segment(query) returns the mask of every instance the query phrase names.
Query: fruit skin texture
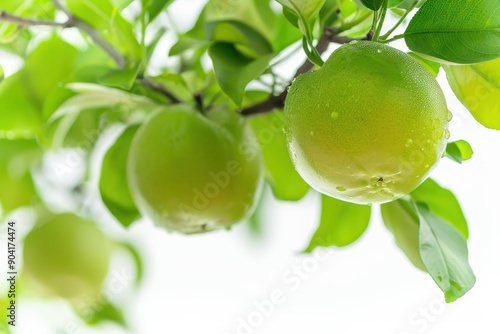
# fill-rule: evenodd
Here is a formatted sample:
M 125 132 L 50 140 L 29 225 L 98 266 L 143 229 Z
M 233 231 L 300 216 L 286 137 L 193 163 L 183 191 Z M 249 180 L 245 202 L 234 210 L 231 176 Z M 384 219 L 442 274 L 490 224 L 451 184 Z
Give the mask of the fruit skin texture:
M 263 170 L 261 153 L 254 134 L 241 117 L 232 110 L 212 110 L 206 117 L 188 106 L 171 106 L 155 115 L 139 129 L 132 142 L 127 167 L 129 183 L 135 201 L 142 214 L 148 217 L 156 224 L 169 230 L 187 234 L 207 232 L 216 229 L 230 226 L 248 217 L 253 210 L 263 182 Z
M 363 204 L 388 202 L 404 196 L 418 186 L 438 163 L 445 149 L 448 135 L 447 125 L 451 115 L 447 108 L 445 98 L 438 84 L 432 76 L 418 61 L 398 50 L 375 42 L 354 42 L 338 48 L 329 58 L 321 69 L 301 75 L 292 84 L 285 104 L 284 119 L 290 155 L 300 175 L 314 188 L 322 193 L 346 201 Z
M 96 227 L 94 223 L 70 213 L 54 216 L 45 221 L 38 224 L 26 237 L 24 241 L 23 264 L 23 269 L 29 282 L 49 296 L 58 296 L 71 301 L 75 301 L 98 297 L 103 283 L 108 272 L 112 251 L 115 244 Z

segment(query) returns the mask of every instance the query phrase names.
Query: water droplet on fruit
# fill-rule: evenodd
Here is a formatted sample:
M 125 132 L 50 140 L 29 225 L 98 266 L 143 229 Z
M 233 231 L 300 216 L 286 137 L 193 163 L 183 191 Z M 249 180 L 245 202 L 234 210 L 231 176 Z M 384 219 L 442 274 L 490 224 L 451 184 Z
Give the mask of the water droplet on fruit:
M 409 139 L 406 140 L 405 145 L 407 147 L 411 146 L 413 144 L 413 140 L 409 138 Z
M 333 112 L 331 113 L 331 117 L 333 120 L 337 120 L 339 116 L 337 112 Z
M 379 49 L 378 48 L 377 53 L 381 54 L 379 53 L 382 53 L 382 51 L 383 50 Z
M 450 122 L 453 118 L 453 113 L 452 115 L 451 111 L 448 111 L 447 117 L 447 121 Z
M 336 189 L 341 192 L 347 191 L 346 190 L 346 188 L 342 186 L 337 186 Z
M 315 136 L 314 135 L 314 131 L 311 131 L 310 134 L 311 137 Z
M 426 169 L 430 167 L 429 164 L 427 164 L 424 166 Z
M 420 178 L 420 175 L 416 175 L 415 177 L 416 179 Z
M 447 128 L 445 131 L 445 135 L 446 139 L 449 139 L 450 137 L 450 132 Z

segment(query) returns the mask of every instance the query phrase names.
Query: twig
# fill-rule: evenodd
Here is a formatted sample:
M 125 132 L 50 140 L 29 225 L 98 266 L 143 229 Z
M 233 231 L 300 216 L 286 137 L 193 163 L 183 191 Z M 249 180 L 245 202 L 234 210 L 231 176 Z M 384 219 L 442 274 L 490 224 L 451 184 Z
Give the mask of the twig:
M 24 18 L 12 15 L 5 11 L 0 11 L 0 21 L 12 23 L 22 27 L 33 26 L 46 26 L 66 28 L 72 26 L 72 22 L 68 21 L 64 22 L 59 22 Z
M 138 78 L 135 80 L 141 83 L 146 87 L 155 90 L 159 92 L 168 98 L 172 104 L 177 104 L 181 102 L 180 100 L 165 87 L 152 79 L 147 77 L 141 77 L 143 78 Z
M 113 58 L 117 65 L 121 68 L 125 67 L 126 63 L 124 56 L 114 49 L 114 47 L 103 38 L 99 34 L 96 30 L 86 23 L 76 17 L 65 7 L 57 0 L 52 0 L 55 6 L 60 10 L 65 13 L 68 18 L 68 22 L 72 22 L 72 27 L 75 27 L 88 34 L 94 42 Z
M 123 55 L 117 51 L 114 47 L 103 38 L 99 34 L 95 29 L 75 16 L 57 0 L 52 0 L 55 6 L 67 16 L 67 20 L 64 22 L 59 22 L 20 17 L 8 13 L 4 11 L 0 11 L 0 21 L 12 23 L 22 27 L 33 26 L 42 26 L 66 28 L 76 28 L 84 32 L 99 46 L 114 60 L 119 68 L 124 68 L 126 65 L 126 61 Z M 182 102 L 178 98 L 162 85 L 149 78 L 144 77 L 140 77 L 135 80 L 142 83 L 146 87 L 155 90 L 169 98 L 170 102 L 174 104 Z
M 241 110 L 241 114 L 248 117 L 272 111 L 276 109 L 282 109 L 288 92 L 286 89 L 278 95 L 272 95 L 266 100 L 255 105 L 247 107 Z M 359 39 L 355 39 L 343 36 L 339 36 L 337 28 L 325 28 L 324 32 L 317 45 L 316 48 L 319 54 L 324 53 L 327 49 L 330 42 L 341 44 L 345 44 L 357 40 L 370 40 L 373 35 L 372 31 L 369 32 L 365 38 Z M 314 66 L 309 60 L 306 60 L 295 73 L 294 78 L 295 78 L 301 74 L 312 70 Z

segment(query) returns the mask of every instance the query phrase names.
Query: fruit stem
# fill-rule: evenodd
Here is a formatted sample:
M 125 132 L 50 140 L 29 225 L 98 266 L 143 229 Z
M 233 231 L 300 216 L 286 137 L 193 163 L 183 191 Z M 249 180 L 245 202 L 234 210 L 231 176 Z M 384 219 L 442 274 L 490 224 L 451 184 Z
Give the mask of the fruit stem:
M 388 43 L 401 39 L 405 37 L 405 34 L 399 34 L 401 35 L 397 35 L 390 39 L 378 41 L 381 43 L 387 44 Z
M 387 33 L 380 37 L 380 39 L 385 40 L 402 24 L 409 14 L 416 6 L 418 4 L 418 0 L 414 0 L 414 1 L 411 5 L 407 10 L 404 15 L 402 15 L 400 19 L 395 25 L 395 26 L 390 29 Z
M 381 15 L 379 19 L 378 25 L 376 29 L 375 31 L 374 29 L 374 35 L 373 39 L 374 41 L 378 41 L 386 16 L 388 8 L 388 0 L 384 0 L 383 6 L 381 10 Z
M 194 99 L 196 103 L 197 109 L 201 114 L 205 115 L 206 113 L 203 103 L 203 97 L 201 93 L 197 93 L 195 94 L 194 95 Z

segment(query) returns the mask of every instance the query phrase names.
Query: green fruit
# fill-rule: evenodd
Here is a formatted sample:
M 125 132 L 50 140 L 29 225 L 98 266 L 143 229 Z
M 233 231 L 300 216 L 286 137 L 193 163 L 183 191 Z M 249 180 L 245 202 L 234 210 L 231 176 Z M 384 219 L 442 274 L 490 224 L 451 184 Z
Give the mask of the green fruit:
M 299 200 L 309 191 L 309 186 L 296 171 L 291 160 L 287 150 L 286 137 L 283 131 L 283 114 L 280 110 L 270 113 L 253 117 L 249 121 L 257 137 L 263 153 L 266 170 L 266 179 L 270 185 L 275 197 L 282 200 L 293 201 Z
M 188 234 L 204 232 L 229 226 L 248 217 L 252 212 L 262 185 L 263 174 L 261 153 L 253 133 L 241 117 L 234 112 L 223 110 L 215 110 L 204 116 L 187 106 L 173 106 L 156 114 L 139 129 L 133 140 L 128 158 L 127 171 L 131 191 L 140 211 L 158 225 L 170 230 Z
M 333 53 L 321 69 L 299 76 L 291 86 L 286 102 L 284 120 L 290 154 L 299 174 L 315 189 L 327 195 L 343 200 L 356 203 L 379 203 L 391 201 L 401 197 L 415 189 L 429 174 L 438 163 L 445 149 L 448 135 L 447 125 L 451 117 L 443 94 L 438 84 L 432 76 L 418 61 L 398 50 L 375 42 L 354 42 L 341 47 Z
M 448 80 L 453 91 L 458 98 L 471 113 L 477 121 L 489 128 L 496 129 L 500 129 L 500 57 L 499 59 L 467 66 L 452 66 L 448 65 L 444 66 Z
M 98 229 L 94 223 L 69 213 L 55 216 L 44 222 L 40 222 L 26 237 L 24 241 L 24 272 L 29 282 L 49 296 L 58 296 L 70 300 L 80 300 L 97 297 L 108 272 L 113 245 L 112 241 Z

